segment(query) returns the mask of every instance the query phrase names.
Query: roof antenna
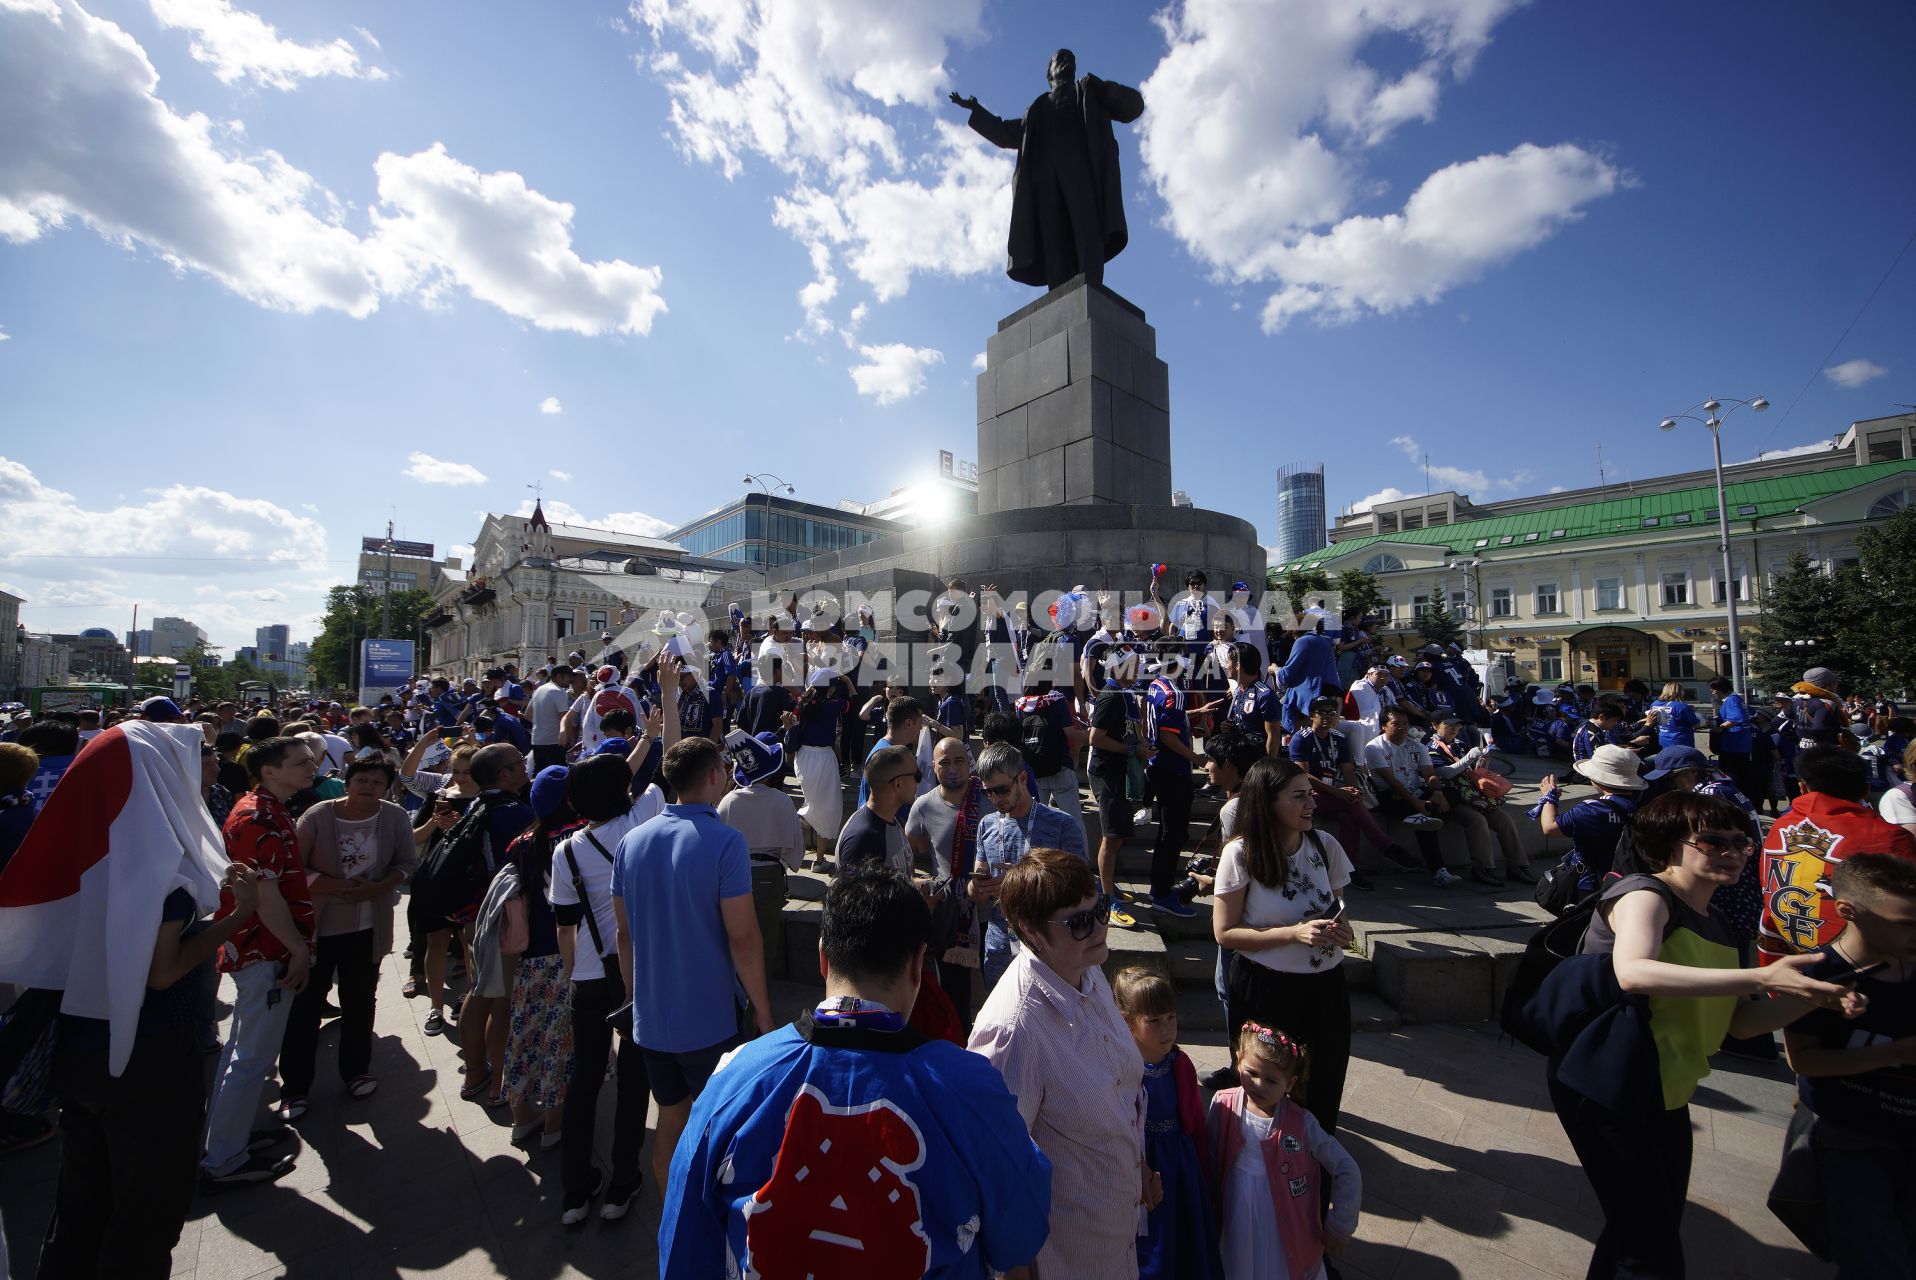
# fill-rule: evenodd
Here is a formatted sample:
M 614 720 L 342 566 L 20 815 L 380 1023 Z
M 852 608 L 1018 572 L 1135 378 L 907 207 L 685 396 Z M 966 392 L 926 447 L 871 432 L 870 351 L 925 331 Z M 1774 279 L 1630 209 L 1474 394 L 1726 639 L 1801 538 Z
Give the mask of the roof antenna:
M 1605 483 L 1605 469 L 1602 455 L 1601 444 L 1599 441 L 1596 447 L 1597 461 L 1599 473 L 1599 488 L 1603 487 Z
M 1428 454 L 1426 451 L 1423 457 L 1423 464 L 1426 493 L 1426 497 L 1431 493 L 1430 485 L 1429 462 Z

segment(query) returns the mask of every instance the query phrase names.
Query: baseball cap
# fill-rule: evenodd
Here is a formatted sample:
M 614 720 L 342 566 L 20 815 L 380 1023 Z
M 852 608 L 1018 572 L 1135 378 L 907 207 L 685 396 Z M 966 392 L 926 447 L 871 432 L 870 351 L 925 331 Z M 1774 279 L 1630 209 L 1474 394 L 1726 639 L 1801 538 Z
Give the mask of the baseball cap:
M 154 696 L 140 703 L 138 709 L 140 717 L 145 720 L 159 722 L 168 722 L 181 720 L 183 716 L 181 709 L 173 699 L 163 696 Z

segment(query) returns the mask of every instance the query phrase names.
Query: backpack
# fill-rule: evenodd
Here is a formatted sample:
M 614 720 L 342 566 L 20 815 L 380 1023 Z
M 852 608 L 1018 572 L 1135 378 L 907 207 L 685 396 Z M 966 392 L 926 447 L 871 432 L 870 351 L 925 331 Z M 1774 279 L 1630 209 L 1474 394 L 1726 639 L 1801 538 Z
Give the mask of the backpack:
M 498 867 L 491 849 L 489 811 L 491 806 L 483 795 L 471 803 L 457 821 L 422 859 L 409 887 L 414 909 L 428 919 L 443 920 L 481 901 Z
M 1062 771 L 1069 764 L 1069 748 L 1062 728 L 1038 706 L 1025 714 L 1020 718 L 1021 752 L 1037 778 L 1049 777 Z
M 1561 1047 L 1560 1036 L 1546 1031 L 1530 1005 L 1554 970 L 1567 960 L 1580 954 L 1581 946 L 1605 890 L 1615 883 L 1615 877 L 1605 877 L 1599 888 L 1577 899 L 1556 919 L 1542 924 L 1529 939 L 1507 986 L 1499 1014 L 1501 1031 L 1536 1051 L 1550 1057 Z M 1673 910 L 1665 937 L 1681 922 Z M 1658 891 L 1670 898 L 1670 892 L 1657 881 Z

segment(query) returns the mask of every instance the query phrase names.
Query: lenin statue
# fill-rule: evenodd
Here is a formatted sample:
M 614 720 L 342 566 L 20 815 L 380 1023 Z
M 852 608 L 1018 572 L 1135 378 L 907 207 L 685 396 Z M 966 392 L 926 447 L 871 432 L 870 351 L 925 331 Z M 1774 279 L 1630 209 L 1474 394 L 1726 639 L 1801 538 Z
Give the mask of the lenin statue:
M 1083 273 L 1088 283 L 1102 284 L 1103 264 L 1121 252 L 1129 239 L 1122 205 L 1118 150 L 1111 122 L 1129 123 L 1141 116 L 1144 105 L 1140 91 L 1091 76 L 1077 77 L 1073 52 L 1060 48 L 1048 64 L 1050 91 L 1033 101 L 1021 121 L 1006 121 L 984 110 L 974 98 L 952 93 L 949 100 L 969 111 L 969 126 L 994 145 L 1018 151 L 1008 243 L 1008 276 L 1019 283 L 1054 288 Z

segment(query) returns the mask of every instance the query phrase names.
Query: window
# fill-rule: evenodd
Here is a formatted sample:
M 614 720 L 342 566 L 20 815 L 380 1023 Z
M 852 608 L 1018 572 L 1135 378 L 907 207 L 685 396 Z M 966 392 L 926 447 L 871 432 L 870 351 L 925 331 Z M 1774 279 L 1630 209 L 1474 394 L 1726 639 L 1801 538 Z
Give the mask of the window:
M 1515 540 L 1514 535 L 1503 535 L 1498 538 L 1498 545 L 1505 546 L 1512 544 Z
M 1394 602 L 1388 600 L 1378 603 L 1372 612 L 1378 618 L 1381 627 L 1388 628 L 1394 626 Z
M 1702 519 L 1707 522 L 1719 522 L 1719 510 L 1715 507 L 1702 512 Z
M 1553 539 L 1566 537 L 1567 530 L 1562 528 L 1558 528 L 1550 531 L 1549 537 Z
M 1724 603 L 1725 596 L 1721 568 L 1712 571 L 1712 599 L 1714 603 Z M 1745 598 L 1743 576 L 1739 573 L 1731 582 L 1731 592 L 1736 600 L 1741 601 Z
M 1492 588 L 1490 606 L 1491 617 L 1506 618 L 1514 616 L 1514 602 L 1512 589 L 1507 587 Z
M 1690 601 L 1689 582 L 1686 571 L 1666 571 L 1661 576 L 1662 603 L 1666 607 L 1688 605 Z
M 1412 599 L 1412 615 L 1413 621 L 1421 621 L 1429 613 L 1430 597 L 1426 594 L 1413 594 Z
M 1622 580 L 1618 577 L 1599 577 L 1596 581 L 1596 607 L 1599 611 L 1624 609 Z
M 1475 549 L 1483 549 L 1489 545 L 1489 538 L 1483 538 L 1475 541 L 1474 545 Z
M 1535 613 L 1539 615 L 1548 615 L 1560 613 L 1557 583 L 1552 583 L 1539 583 L 1535 588 Z
M 589 611 L 588 618 L 588 629 L 594 635 L 602 635 L 607 629 L 607 613 L 601 610 Z
M 1400 528 L 1406 531 L 1423 527 L 1424 519 L 1422 511 L 1405 511 L 1400 514 Z
M 1524 534 L 1523 541 L 1527 543 L 1533 542 L 1539 539 L 1540 533 L 1536 531 L 1532 531 Z
M 1873 433 L 1868 438 L 1868 461 L 1873 463 L 1900 459 L 1903 455 L 1899 431 L 1892 430 L 1887 432 Z
M 1737 512 L 1738 516 L 1755 516 L 1758 512 L 1758 506 L 1751 504 L 1738 505 Z
M 1538 649 L 1538 682 L 1560 682 L 1564 679 L 1563 654 L 1561 647 L 1552 647 Z
M 1660 523 L 1660 518 L 1655 516 L 1650 516 L 1642 519 L 1641 523 L 1642 527 L 1657 527 Z
M 1884 495 L 1873 504 L 1868 513 L 1868 518 L 1872 520 L 1885 520 L 1894 516 L 1907 506 L 1909 499 L 1909 490 L 1902 490 Z
M 1399 571 L 1403 570 L 1405 566 L 1403 561 L 1394 555 L 1387 553 L 1379 553 L 1366 561 L 1363 567 L 1363 572 L 1370 574 Z
M 1466 593 L 1461 591 L 1455 591 L 1450 593 L 1449 609 L 1452 614 L 1460 618 L 1467 617 L 1469 610 Z
M 1694 645 L 1690 644 L 1673 644 L 1667 646 L 1667 678 L 1674 680 L 1695 679 Z
M 1688 524 L 1692 522 L 1693 517 L 1691 513 L 1677 513 L 1673 518 L 1673 522 L 1677 524 Z
M 574 631 L 575 619 L 574 610 L 567 608 L 554 608 L 553 613 L 553 622 L 555 638 L 562 639 Z

